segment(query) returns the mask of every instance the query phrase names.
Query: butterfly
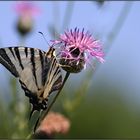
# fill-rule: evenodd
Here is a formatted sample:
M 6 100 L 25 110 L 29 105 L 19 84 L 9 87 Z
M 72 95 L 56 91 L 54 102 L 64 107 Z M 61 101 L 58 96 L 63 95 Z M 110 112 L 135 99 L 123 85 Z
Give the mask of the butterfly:
M 32 111 L 31 109 L 30 118 L 35 110 L 36 111 L 46 110 L 48 106 L 48 99 L 50 95 L 52 92 L 60 89 L 62 85 L 62 75 L 61 68 L 58 63 L 55 54 L 55 49 L 52 45 L 47 52 L 43 51 L 39 49 L 27 47 L 19 46 L 13 46 L 15 47 L 0 48 L 0 63 L 4 66 L 17 78 L 18 78 L 22 88 L 24 91 L 26 96 L 29 97 L 29 101 L 32 106 Z

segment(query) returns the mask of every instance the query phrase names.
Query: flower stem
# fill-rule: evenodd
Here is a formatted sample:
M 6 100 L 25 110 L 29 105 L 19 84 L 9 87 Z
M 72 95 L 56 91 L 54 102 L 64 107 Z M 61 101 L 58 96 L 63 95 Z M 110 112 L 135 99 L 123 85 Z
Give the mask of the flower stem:
M 25 139 L 29 140 L 30 139 L 31 139 L 32 134 L 32 130 L 30 134 L 29 132 L 29 134 Z
M 74 6 L 74 1 L 68 1 L 66 6 L 65 10 L 64 14 L 65 13 L 62 25 L 61 29 L 69 28 L 68 27 L 69 25 L 72 17 Z
M 109 54 L 109 51 L 112 46 L 112 45 L 115 41 L 115 40 L 119 34 L 125 22 L 125 21 L 127 18 L 131 9 L 133 3 L 131 2 L 126 1 L 124 4 L 124 6 L 123 6 L 117 19 L 108 36 L 107 39 L 107 40 L 104 45 L 105 47 L 105 52 L 106 56 L 108 52 Z M 97 62 L 95 62 L 96 71 L 95 69 L 94 74 L 95 76 L 95 73 L 99 67 L 101 65 Z

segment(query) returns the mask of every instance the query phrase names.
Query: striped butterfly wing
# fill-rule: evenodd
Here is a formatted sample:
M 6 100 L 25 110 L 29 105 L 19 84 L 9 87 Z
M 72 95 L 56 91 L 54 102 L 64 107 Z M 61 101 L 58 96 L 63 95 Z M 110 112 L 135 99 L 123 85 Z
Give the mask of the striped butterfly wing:
M 14 76 L 19 78 L 19 82 L 21 83 L 21 86 L 25 92 L 25 95 L 29 97 L 29 100 L 33 107 L 31 114 L 32 114 L 34 110 L 39 110 L 37 111 L 43 110 L 47 108 L 47 103 L 49 95 L 54 91 L 59 89 L 61 87 L 62 83 L 62 79 L 61 70 L 57 63 L 55 56 L 53 54 L 55 50 L 51 46 L 47 53 L 38 49 L 26 47 L 10 47 L 8 48 L 0 48 L 0 63 L 4 65 Z

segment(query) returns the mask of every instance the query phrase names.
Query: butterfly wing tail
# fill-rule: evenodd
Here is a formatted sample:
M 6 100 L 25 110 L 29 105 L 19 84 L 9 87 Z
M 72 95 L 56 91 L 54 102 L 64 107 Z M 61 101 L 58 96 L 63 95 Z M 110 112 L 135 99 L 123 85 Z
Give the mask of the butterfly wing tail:
M 37 120 L 34 127 L 34 134 L 36 130 L 40 119 L 41 115 L 43 111 L 41 110 L 40 112 Z
M 30 122 L 31 118 L 35 112 L 37 110 L 33 107 L 35 106 L 33 106 L 29 116 L 29 120 Z

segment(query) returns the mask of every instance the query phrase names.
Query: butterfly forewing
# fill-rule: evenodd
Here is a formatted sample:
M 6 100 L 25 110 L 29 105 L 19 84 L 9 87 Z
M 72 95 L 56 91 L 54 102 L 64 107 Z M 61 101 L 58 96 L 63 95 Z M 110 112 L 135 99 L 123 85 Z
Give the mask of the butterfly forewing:
M 8 48 L 1 48 L 0 51 L 0 63 L 4 65 L 14 76 L 18 77 L 19 75 L 17 70 L 16 65 L 15 66 L 13 62 L 15 60 L 12 58 L 16 58 L 15 57 L 13 53 L 10 53 L 10 50 L 12 49 Z
M 19 77 L 19 80 L 21 84 L 21 86 L 25 92 L 26 96 L 30 97 L 30 103 L 34 104 L 33 105 L 33 109 L 36 110 L 40 111 L 42 109 L 46 109 L 47 107 L 47 103 L 48 97 L 52 91 L 58 90 L 61 87 L 62 83 L 62 79 L 61 70 L 58 64 L 57 63 L 55 56 L 53 54 L 54 49 L 53 48 L 53 52 L 51 48 L 50 49 L 47 53 L 38 49 L 26 47 L 11 47 L 7 48 L 1 48 L 0 51 L 0 63 L 4 65 L 14 76 Z

